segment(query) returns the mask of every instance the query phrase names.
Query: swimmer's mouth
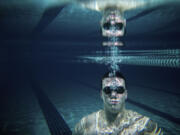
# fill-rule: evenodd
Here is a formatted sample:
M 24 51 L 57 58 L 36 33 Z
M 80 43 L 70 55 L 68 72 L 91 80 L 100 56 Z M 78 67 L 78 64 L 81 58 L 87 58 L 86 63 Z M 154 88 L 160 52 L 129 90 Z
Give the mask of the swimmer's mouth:
M 114 99 L 110 100 L 111 105 L 112 104 L 116 104 L 119 103 L 120 100 Z

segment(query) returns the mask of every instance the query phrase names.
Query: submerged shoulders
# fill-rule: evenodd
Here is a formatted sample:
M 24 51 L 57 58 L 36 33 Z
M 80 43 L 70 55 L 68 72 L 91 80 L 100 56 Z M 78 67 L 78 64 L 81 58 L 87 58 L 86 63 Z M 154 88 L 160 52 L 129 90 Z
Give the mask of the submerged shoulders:
M 129 118 L 129 122 L 130 120 L 133 124 L 132 123 L 132 127 L 136 127 L 137 129 L 140 133 L 140 134 L 144 135 L 149 134 L 153 134 L 157 133 L 155 134 L 159 135 L 163 134 L 163 130 L 162 132 L 161 128 L 159 128 L 157 123 L 149 118 L 149 117 L 141 115 L 140 113 L 130 110 L 126 110 L 126 114 L 128 114 L 125 116 Z
M 96 111 L 98 112 L 94 112 L 88 115 L 83 117 L 79 122 L 80 123 L 77 123 L 74 129 L 73 134 L 74 135 L 78 134 L 79 135 L 84 134 L 85 131 L 91 128 L 92 128 L 93 125 L 95 125 L 96 119 L 97 114 L 101 111 Z
M 95 124 L 96 120 L 96 118 L 98 114 L 100 111 L 99 109 L 99 111 L 91 113 L 91 114 L 85 116 L 81 119 L 77 125 L 82 125 L 80 126 L 84 129 L 88 129 L 89 128 L 94 124 Z
M 143 118 L 148 119 L 150 118 L 148 117 L 143 115 L 137 112 L 130 110 L 125 110 L 125 117 L 130 119 L 134 119 L 134 120 Z
M 87 126 L 91 126 L 90 125 L 95 123 L 96 119 L 97 116 L 100 111 L 95 111 L 97 112 L 94 112 L 82 118 L 82 120 L 86 123 L 83 123 Z
M 146 126 L 150 119 L 149 117 L 144 116 L 141 114 L 137 112 L 130 110 L 126 110 L 125 112 L 124 123 L 125 123 L 131 127 L 135 127 L 133 128 L 137 127 L 135 128 L 139 131 L 143 130 Z

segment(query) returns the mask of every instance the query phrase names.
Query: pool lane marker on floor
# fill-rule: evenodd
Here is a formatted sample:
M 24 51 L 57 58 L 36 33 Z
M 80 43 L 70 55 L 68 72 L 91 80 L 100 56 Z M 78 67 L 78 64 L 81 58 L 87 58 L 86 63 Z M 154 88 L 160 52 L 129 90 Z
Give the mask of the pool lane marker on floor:
M 49 99 L 48 97 L 43 91 L 37 83 L 33 82 L 32 85 L 33 92 L 34 92 L 38 100 L 40 106 L 42 110 L 43 114 L 45 118 L 50 131 L 51 135 L 72 135 L 72 132 L 61 115 L 57 110 L 50 100 Z

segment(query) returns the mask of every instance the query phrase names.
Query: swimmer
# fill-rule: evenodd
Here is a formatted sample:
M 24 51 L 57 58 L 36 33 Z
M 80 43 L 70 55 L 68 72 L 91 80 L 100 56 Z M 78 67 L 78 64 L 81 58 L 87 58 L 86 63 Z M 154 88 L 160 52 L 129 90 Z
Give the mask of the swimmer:
M 103 101 L 104 105 L 104 108 L 87 116 L 82 118 L 79 123 L 75 126 L 73 133 L 73 135 L 163 135 L 163 131 L 159 128 L 155 122 L 154 122 L 149 118 L 131 110 L 127 110 L 125 107 L 125 101 L 127 98 L 127 91 L 125 83 L 125 79 L 122 74 L 118 72 L 112 73 L 108 72 L 103 76 L 102 81 L 101 97 Z

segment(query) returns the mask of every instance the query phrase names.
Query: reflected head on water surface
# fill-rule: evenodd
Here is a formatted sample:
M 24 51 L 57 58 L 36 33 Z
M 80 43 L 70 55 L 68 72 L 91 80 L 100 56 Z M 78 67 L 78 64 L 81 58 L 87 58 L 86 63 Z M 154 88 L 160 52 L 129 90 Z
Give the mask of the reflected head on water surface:
M 101 20 L 102 36 L 109 37 L 119 37 L 124 36 L 125 32 L 126 24 L 126 20 L 120 10 L 112 9 L 111 9 L 104 11 L 104 12 L 103 16 Z

